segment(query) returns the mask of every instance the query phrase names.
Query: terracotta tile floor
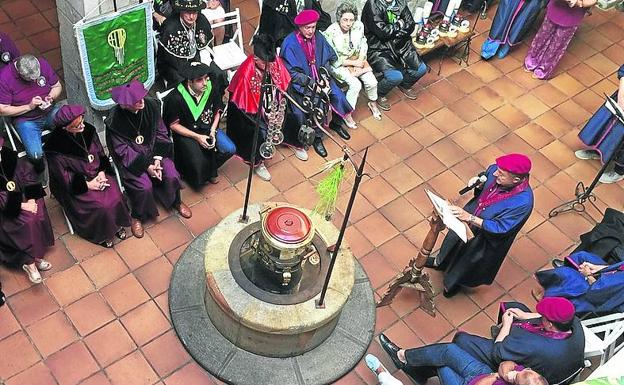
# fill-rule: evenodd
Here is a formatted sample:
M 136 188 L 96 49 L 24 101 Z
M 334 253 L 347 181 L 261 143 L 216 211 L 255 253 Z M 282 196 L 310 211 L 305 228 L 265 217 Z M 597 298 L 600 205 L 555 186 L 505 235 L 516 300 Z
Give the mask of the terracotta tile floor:
M 547 221 L 549 209 L 571 196 L 577 180 L 590 181 L 598 169 L 598 163 L 577 161 L 571 152 L 578 147 L 577 131 L 600 103 L 603 92 L 612 93 L 617 83 L 615 73 L 623 58 L 622 45 L 615 36 L 621 36 L 624 13 L 595 11 L 584 23 L 561 64 L 556 77 L 547 82 L 536 81 L 520 68 L 527 45 L 523 44 L 504 60 L 480 61 L 475 43 L 467 69 L 446 58 L 439 77 L 433 71 L 420 82 L 422 89 L 416 101 L 403 100 L 399 92 L 389 95 L 393 107 L 381 123 L 373 120 L 363 102 L 354 113 L 360 123 L 349 144 L 357 153 L 370 146 L 368 171 L 372 177 L 361 185 L 346 237 L 379 295 L 419 248 L 428 227 L 425 220 L 430 208 L 422 190 L 430 187 L 452 198 L 462 183 L 505 151 L 527 151 L 535 164 L 532 183 L 537 199 L 535 211 L 520 235 L 492 286 L 472 289 L 450 300 L 437 295 L 438 316 L 433 319 L 420 310 L 414 293 L 402 292 L 389 307 L 377 309 L 376 333 L 385 332 L 402 345 L 411 346 L 449 340 L 457 328 L 483 334 L 496 316 L 496 302 L 513 298 L 531 302 L 532 272 L 547 265 L 552 257 L 569 251 L 580 235 L 601 218 L 594 208 L 584 215 L 568 214 Z M 0 383 L 80 385 L 221 384 L 198 366 L 184 350 L 170 324 L 167 304 L 168 286 L 172 268 L 189 241 L 241 205 L 247 171 L 237 160 L 231 160 L 221 169 L 222 181 L 196 192 L 187 189 L 183 193 L 184 200 L 193 206 L 195 215 L 188 221 L 165 211 L 141 240 L 130 238 L 106 250 L 69 234 L 56 201 L 47 201 L 57 240 L 48 257 L 56 268 L 46 274 L 43 285 L 31 286 L 22 271 L 0 268 L 0 278 L 8 296 L 8 305 L 0 309 Z M 23 51 L 41 53 L 61 72 L 56 13 L 53 0 L 1 0 L 0 5 L 0 30 L 12 34 Z M 311 150 L 309 162 L 299 162 L 288 149 L 280 149 L 269 165 L 273 178 L 271 184 L 255 179 L 251 201 L 279 200 L 311 208 L 317 199 L 313 189 L 323 162 Z M 597 206 L 623 209 L 624 184 L 599 186 Z M 337 384 L 377 384 L 362 362 Z M 259 17 L 254 0 L 235 2 L 243 11 L 245 31 L 253 31 Z M 334 222 L 339 225 L 349 193 L 350 183 L 346 183 Z M 392 370 L 395 370 L 376 341 L 369 348 Z M 481 42 L 495 10 L 491 8 L 487 22 L 480 22 L 476 42 Z M 437 293 L 441 288 L 441 274 L 432 272 L 432 280 Z M 340 156 L 337 146 L 329 143 L 330 158 Z M 437 69 L 438 58 L 431 58 L 428 63 Z M 396 373 L 407 384 L 411 382 L 403 373 Z

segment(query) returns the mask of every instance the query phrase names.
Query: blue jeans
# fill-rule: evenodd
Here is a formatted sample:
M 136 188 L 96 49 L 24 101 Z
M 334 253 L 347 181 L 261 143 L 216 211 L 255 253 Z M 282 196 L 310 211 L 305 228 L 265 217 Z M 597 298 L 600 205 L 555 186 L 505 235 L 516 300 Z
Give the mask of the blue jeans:
M 236 146 L 223 130 L 217 128 L 216 135 L 217 161 L 217 167 L 220 167 L 226 161 L 235 154 L 236 150 Z
M 383 78 L 378 83 L 378 96 L 386 96 L 395 86 L 401 86 L 401 88 L 408 89 L 412 87 L 421 77 L 425 75 L 427 71 L 427 67 L 425 63 L 421 61 L 419 66 L 416 70 L 408 68 L 396 69 L 383 71 Z
M 14 125 L 29 159 L 34 160 L 40 159 L 43 157 L 43 153 L 41 135 L 42 131 L 46 129 L 51 129 L 54 127 L 53 120 L 60 106 L 56 105 L 50 109 L 50 111 L 36 119 L 28 120 L 20 120 L 14 121 Z
M 465 385 L 473 378 L 483 374 L 488 374 L 492 372 L 488 366 L 473 357 L 454 343 L 440 343 L 413 349 L 409 349 L 405 351 L 405 355 L 409 372 L 409 367 L 435 367 L 441 384 L 444 385 Z

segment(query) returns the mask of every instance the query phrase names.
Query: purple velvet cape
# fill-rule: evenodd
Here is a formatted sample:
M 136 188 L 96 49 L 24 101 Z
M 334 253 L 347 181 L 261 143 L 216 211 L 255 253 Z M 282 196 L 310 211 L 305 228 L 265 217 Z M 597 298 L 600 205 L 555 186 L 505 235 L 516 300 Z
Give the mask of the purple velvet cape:
M 37 259 L 43 258 L 47 248 L 54 244 L 54 236 L 44 200 L 45 193 L 38 181 L 37 174 L 27 158 L 17 158 L 17 153 L 6 147 L 1 147 L 1 164 L 7 178 L 0 176 L 0 260 L 6 263 L 17 265 L 28 264 L 32 263 Z M 34 198 L 37 204 L 37 213 L 34 214 L 21 209 L 21 203 Z M 13 191 L 6 191 L 7 179 L 15 182 L 17 188 Z
M 74 135 L 61 128 L 56 128 L 48 138 L 45 147 L 45 152 L 49 167 L 51 192 L 63 208 L 76 233 L 80 236 L 94 243 L 99 243 L 112 239 L 117 231 L 122 227 L 130 225 L 129 213 L 123 196 L 116 181 L 113 170 L 101 144 L 95 129 L 92 125 L 86 124 L 83 132 Z M 86 183 L 95 178 L 100 171 L 104 171 L 110 185 L 105 190 L 99 191 L 89 190 Z M 87 159 L 88 154 L 92 154 L 96 158 L 90 164 Z M 84 144 L 88 150 L 87 154 L 83 149 Z
M 123 109 L 119 106 L 114 107 L 106 121 L 106 140 L 108 148 L 118 168 L 122 182 L 125 188 L 130 201 L 132 217 L 142 221 L 155 218 L 158 214 L 156 199 L 168 210 L 180 204 L 180 176 L 171 159 L 173 148 L 167 129 L 160 115 L 160 104 L 156 99 L 145 97 L 145 108 L 137 114 Z M 154 162 L 153 156 L 162 156 L 163 177 L 162 181 L 150 178 L 147 172 L 148 166 Z M 139 127 L 140 133 L 144 136 L 144 141 L 141 145 L 134 142 L 137 134 L 134 126 Z M 144 114 L 142 122 L 139 126 L 141 112 Z
M 0 31 L 0 70 L 6 65 L 16 58 L 20 56 L 20 52 L 11 38 L 6 34 Z

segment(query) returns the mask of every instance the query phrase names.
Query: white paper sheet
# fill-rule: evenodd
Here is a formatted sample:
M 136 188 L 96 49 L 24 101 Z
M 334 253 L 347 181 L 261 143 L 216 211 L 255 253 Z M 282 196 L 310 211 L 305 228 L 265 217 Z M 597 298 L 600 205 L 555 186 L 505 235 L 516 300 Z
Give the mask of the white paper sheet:
M 467 242 L 467 234 L 465 225 L 450 211 L 450 206 L 449 202 L 430 191 L 425 189 L 427 195 L 446 227 L 457 234 L 463 242 Z

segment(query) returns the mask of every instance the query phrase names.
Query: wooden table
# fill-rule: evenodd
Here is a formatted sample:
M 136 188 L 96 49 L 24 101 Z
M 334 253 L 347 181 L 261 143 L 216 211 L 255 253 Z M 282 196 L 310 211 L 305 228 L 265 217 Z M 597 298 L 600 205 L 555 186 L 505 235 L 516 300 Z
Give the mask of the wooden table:
M 412 37 L 412 41 L 415 47 L 419 56 L 424 56 L 443 47 L 447 49 L 450 49 L 458 45 L 463 42 L 465 42 L 474 36 L 475 32 L 471 30 L 467 32 L 460 32 L 454 37 L 445 36 L 441 37 L 435 42 L 433 47 L 429 47 L 421 48 L 416 47 L 416 37 Z

